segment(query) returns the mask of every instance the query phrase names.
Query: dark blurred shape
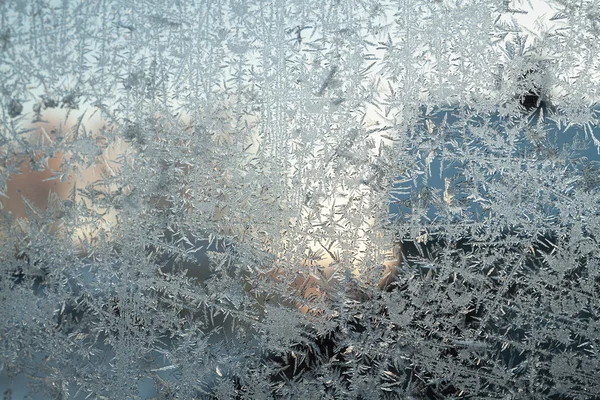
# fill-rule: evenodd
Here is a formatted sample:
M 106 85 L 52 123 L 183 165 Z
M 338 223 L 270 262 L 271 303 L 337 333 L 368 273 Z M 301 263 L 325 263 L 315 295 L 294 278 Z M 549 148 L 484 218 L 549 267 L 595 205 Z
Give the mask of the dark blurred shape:
M 12 118 L 18 117 L 22 113 L 23 109 L 23 105 L 22 104 L 19 100 L 15 99 L 11 99 L 8 105 L 8 115 Z
M 519 98 L 519 104 L 523 107 L 525 112 L 537 118 L 543 118 L 548 112 L 553 110 L 546 91 L 543 85 L 543 71 L 541 67 L 534 68 L 530 68 L 521 75 L 520 80 L 521 85 L 525 91 Z
M 42 101 L 44 109 L 50 108 L 54 108 L 58 106 L 58 102 L 55 100 L 51 98 L 46 96 L 42 96 Z

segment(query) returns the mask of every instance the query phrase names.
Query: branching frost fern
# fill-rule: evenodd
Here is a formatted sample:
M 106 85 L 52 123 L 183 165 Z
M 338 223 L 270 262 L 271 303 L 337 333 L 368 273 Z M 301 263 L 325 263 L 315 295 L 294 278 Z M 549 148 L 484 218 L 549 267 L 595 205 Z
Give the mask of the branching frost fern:
M 597 92 L 600 18 L 598 1 L 541 3 L 548 10 L 527 29 L 520 18 L 537 11 L 526 2 L 487 0 L 443 1 L 75 1 L 6 1 L 0 4 L 0 290 L 0 384 L 6 399 L 19 390 L 14 382 L 24 375 L 30 392 L 51 398 L 373 399 L 394 398 L 594 399 L 598 393 L 600 186 Z M 64 189 L 36 198 L 14 189 L 17 176 L 38 171 Z

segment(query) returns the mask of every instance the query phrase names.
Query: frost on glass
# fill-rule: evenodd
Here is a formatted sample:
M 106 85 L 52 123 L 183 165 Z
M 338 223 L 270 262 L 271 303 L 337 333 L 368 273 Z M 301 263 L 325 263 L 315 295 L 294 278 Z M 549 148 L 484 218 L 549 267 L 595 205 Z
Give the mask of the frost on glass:
M 398 398 L 593 399 L 600 393 L 599 322 L 600 133 L 598 122 L 600 4 L 596 1 L 387 1 L 41 1 L 6 0 L 0 3 L 0 384 L 5 398 L 84 398 L 351 399 Z

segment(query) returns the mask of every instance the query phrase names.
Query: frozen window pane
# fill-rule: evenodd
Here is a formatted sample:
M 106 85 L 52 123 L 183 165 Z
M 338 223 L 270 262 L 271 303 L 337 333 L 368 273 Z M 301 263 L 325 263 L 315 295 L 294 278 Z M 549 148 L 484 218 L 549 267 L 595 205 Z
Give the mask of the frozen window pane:
M 600 391 L 597 381 L 600 173 L 598 1 L 325 1 L 34 1 L 4 1 L 0 5 L 0 384 L 5 398 L 243 398 L 432 398 L 593 399 Z

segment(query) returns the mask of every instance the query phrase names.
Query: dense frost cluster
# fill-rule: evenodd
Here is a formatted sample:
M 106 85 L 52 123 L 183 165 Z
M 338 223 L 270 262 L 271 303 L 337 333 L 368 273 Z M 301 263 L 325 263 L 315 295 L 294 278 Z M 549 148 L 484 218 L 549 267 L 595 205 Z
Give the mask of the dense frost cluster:
M 6 400 L 25 390 L 34 398 L 163 399 L 595 399 L 600 391 L 600 178 L 598 89 L 600 85 L 600 5 L 599 1 L 426 0 L 5 0 L 0 2 L 0 319 L 0 386 Z M 16 183 L 36 173 L 43 177 L 42 200 Z

